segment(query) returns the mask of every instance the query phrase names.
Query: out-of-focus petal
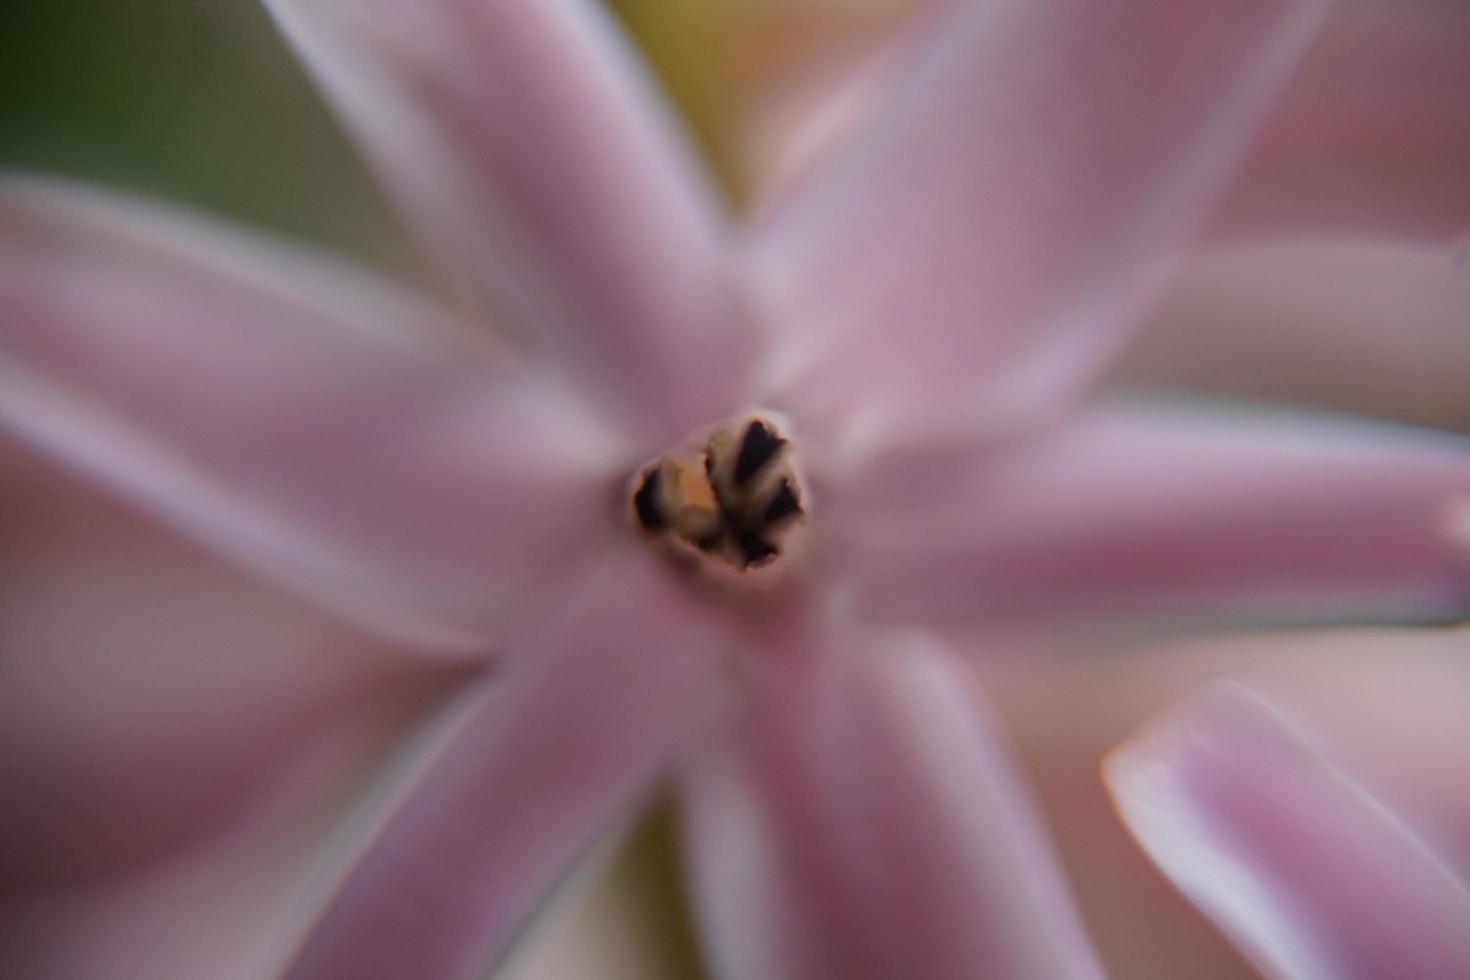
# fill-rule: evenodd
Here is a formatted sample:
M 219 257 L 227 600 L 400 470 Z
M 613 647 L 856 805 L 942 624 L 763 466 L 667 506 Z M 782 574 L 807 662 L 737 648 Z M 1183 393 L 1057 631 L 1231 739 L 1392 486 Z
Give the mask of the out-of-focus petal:
M 963 431 L 1049 410 L 1118 345 L 1119 327 L 1160 281 L 1160 262 L 1192 232 L 1218 197 L 1314 33 L 1324 5 L 1314 0 L 1257 0 L 1186 4 L 1141 0 L 1101 4 L 1085 0 L 960 2 L 938 10 L 916 58 L 870 126 L 857 134 L 834 169 L 815 168 L 806 187 L 752 236 L 749 256 L 765 299 L 791 327 L 772 382 L 797 415 L 817 420 L 825 438 L 879 439 L 885 428 L 904 436 L 906 418 L 931 436 L 937 426 Z
M 579 385 L 642 423 L 651 442 L 673 439 L 732 410 L 742 395 L 754 347 L 723 265 L 723 223 L 713 193 L 646 71 L 628 49 L 609 13 L 590 0 L 429 0 L 391 5 L 360 0 L 269 0 L 268 5 L 338 108 L 426 246 L 459 290 L 485 309 L 505 309 L 519 329 L 572 369 Z
M 0 424 L 133 498 L 177 527 L 377 629 L 437 645 L 476 646 L 604 520 L 608 490 L 603 458 L 558 392 L 529 383 L 477 335 L 387 285 L 309 254 L 208 227 L 202 222 L 36 180 L 10 179 L 0 185 Z
M 405 784 L 402 805 L 385 820 L 370 812 L 348 833 L 362 843 L 348 873 L 288 971 L 292 978 L 381 977 L 453 978 L 478 976 L 497 959 L 575 859 L 646 795 L 689 720 L 720 640 L 680 588 L 642 554 L 610 561 L 546 611 L 541 635 L 532 637 L 437 754 Z
M 859 484 L 822 501 L 836 531 L 837 564 L 853 584 L 860 613 L 877 617 L 975 620 L 1014 613 L 1215 612 L 1227 610 L 1272 618 L 1453 615 L 1470 609 L 1470 552 L 1460 531 L 1470 499 L 1470 441 L 1454 434 L 1259 410 L 1179 407 L 1114 406 L 1095 410 L 1043 440 L 975 464 L 968 473 L 944 474 L 917 469 Z
M 390 687 L 411 702 L 449 678 L 280 594 L 26 450 L 0 442 L 0 567 L 0 827 L 0 904 L 77 883 L 129 874 L 138 866 L 160 862 L 217 835 L 247 814 L 302 754 Z
M 785 980 L 848 978 L 1090 977 L 1100 975 L 1041 830 L 991 730 L 969 676 L 923 640 L 849 646 L 815 652 L 793 648 L 761 651 L 774 659 L 755 665 L 722 743 L 696 755 L 685 778 L 687 834 L 698 908 L 717 975 Z
M 1315 753 L 1279 713 L 1244 688 L 1214 688 L 1112 755 L 1104 772 L 1125 823 L 1159 867 L 1269 975 L 1296 978 L 1454 977 L 1470 974 L 1470 890 L 1384 806 Z
M 26 890 L 0 903 L 0 975 L 55 980 L 157 980 L 161 978 L 206 977 L 219 980 L 257 980 L 278 975 L 283 935 L 290 932 L 291 899 L 307 886 L 314 854 L 330 837 L 332 825 L 348 811 L 365 773 L 381 760 L 386 739 L 401 732 L 408 718 L 386 727 L 380 705 L 360 704 L 356 714 L 339 714 L 320 730 L 294 738 L 291 751 L 280 756 L 269 780 L 253 783 L 243 794 L 240 817 L 194 847 L 180 848 L 168 857 L 86 881 Z M 131 819 L 124 809 L 114 819 Z
M 1321 749 L 1373 794 L 1392 801 L 1395 810 L 1464 880 L 1470 880 L 1470 784 L 1459 776 L 1470 769 L 1470 718 L 1464 710 L 1464 692 L 1470 689 L 1470 625 L 1454 628 L 1344 628 L 1260 632 L 1231 630 L 1224 636 L 1161 638 L 1155 629 L 1102 631 L 1089 624 L 1040 644 L 999 646 L 975 641 L 973 663 L 1025 760 L 1108 975 L 1138 980 L 1176 980 L 1179 976 L 1231 980 L 1247 974 L 1240 955 L 1180 896 L 1127 835 L 1097 773 L 1106 755 L 1150 720 L 1221 676 L 1240 680 L 1312 730 Z
M 1470 85 L 1470 7 L 1457 0 L 1412 0 L 1395 4 L 1372 0 L 1345 0 L 1336 4 L 1320 43 L 1313 49 L 1211 230 L 1227 236 L 1299 234 L 1304 231 L 1359 232 L 1444 241 L 1470 231 Z
M 1379 242 L 1319 242 L 1221 250 L 1197 255 L 1180 271 L 1137 342 L 1125 353 L 1108 383 L 1250 396 L 1320 405 L 1470 432 L 1470 395 L 1465 374 L 1470 362 L 1470 268 L 1440 250 L 1395 247 Z

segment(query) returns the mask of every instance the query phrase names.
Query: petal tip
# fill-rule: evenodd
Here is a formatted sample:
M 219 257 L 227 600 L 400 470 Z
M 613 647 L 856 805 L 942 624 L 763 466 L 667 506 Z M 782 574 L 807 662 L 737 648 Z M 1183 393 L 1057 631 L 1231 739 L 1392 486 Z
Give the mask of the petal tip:
M 1233 738 L 1248 739 L 1259 733 L 1263 725 L 1279 726 L 1285 722 L 1275 707 L 1257 692 L 1236 680 L 1221 678 L 1124 741 L 1104 756 L 1101 766 L 1104 782 L 1120 816 L 1134 830 L 1154 807 L 1165 805 L 1178 771 L 1194 757 L 1217 750 Z
M 1288 976 L 1463 976 L 1470 965 L 1470 893 L 1448 865 L 1390 807 L 1334 764 L 1295 724 L 1267 699 L 1235 682 L 1214 685 L 1125 744 L 1105 764 L 1105 780 L 1125 825 L 1157 868 L 1266 974 Z

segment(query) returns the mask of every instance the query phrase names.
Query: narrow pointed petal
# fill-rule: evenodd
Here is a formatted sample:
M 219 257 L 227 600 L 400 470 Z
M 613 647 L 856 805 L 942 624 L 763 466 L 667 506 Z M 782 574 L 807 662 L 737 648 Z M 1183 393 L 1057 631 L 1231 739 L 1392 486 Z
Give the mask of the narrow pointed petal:
M 1385 5 L 1374 0 L 1345 0 L 1336 4 L 1319 43 L 1310 54 L 1212 228 L 1214 235 L 1259 237 L 1319 233 L 1362 233 L 1427 242 L 1446 242 L 1470 232 L 1470 112 L 1470 8 L 1462 3 L 1424 0 Z
M 1302 403 L 1470 432 L 1470 397 L 1466 393 L 1466 366 L 1470 364 L 1470 269 L 1442 249 L 1335 240 L 1205 251 L 1193 257 L 1176 278 L 1139 338 L 1107 380 L 1109 385 L 1181 390 Z
M 961 2 L 942 4 L 906 75 L 829 172 L 816 167 L 807 186 L 753 238 L 751 259 L 763 290 L 794 334 L 777 382 L 796 411 L 856 440 L 915 423 L 968 430 L 1047 412 L 1118 346 L 1123 326 L 1161 280 L 1159 264 L 1181 245 L 1216 202 L 1313 35 L 1324 5 L 1316 0 L 1258 0 L 1181 4 L 1158 0 L 1095 3 L 1088 0 Z
M 1318 755 L 1281 715 L 1258 697 L 1237 686 L 1213 689 L 1118 751 L 1105 768 L 1108 784 L 1126 824 L 1159 867 L 1270 976 L 1297 978 L 1455 977 L 1470 974 L 1470 890 L 1389 810 Z
M 411 786 L 396 812 L 369 833 L 358 857 L 288 973 L 294 979 L 347 977 L 477 978 L 494 963 L 572 863 L 617 820 L 628 815 L 650 790 L 687 723 L 717 643 L 702 615 L 660 569 L 637 554 L 598 569 L 546 613 L 543 634 L 530 640 Z
M 560 396 L 532 384 L 474 332 L 372 277 L 339 268 L 321 257 L 216 229 L 198 220 L 35 180 L 12 178 L 0 182 L 0 425 L 115 488 L 183 531 L 378 630 L 435 645 L 476 647 L 574 550 L 605 509 L 603 475 Z
M 753 350 L 722 265 L 722 218 L 712 190 L 648 72 L 628 48 L 609 12 L 590 0 L 428 0 L 387 6 L 362 0 L 268 0 L 268 5 L 350 127 L 408 220 L 456 288 L 482 309 L 502 309 L 544 352 L 570 366 L 579 385 L 647 427 L 650 440 L 675 439 L 736 407 Z
M 862 497 L 823 501 L 845 535 L 837 546 L 863 611 L 879 618 L 933 617 L 966 620 L 1017 613 L 1228 612 L 1295 619 L 1458 615 L 1470 609 L 1470 440 L 1452 434 L 1285 413 L 1192 409 L 1180 405 L 1171 410 L 1118 406 L 1095 410 L 1052 436 L 952 476 L 912 469 Z
M 953 660 L 923 643 L 909 641 L 858 649 L 766 651 L 777 658 L 761 663 L 722 747 L 693 759 L 685 780 L 687 832 L 698 908 L 717 975 L 785 980 L 1006 977 L 1068 978 L 1101 976 L 1041 830 L 972 689 L 973 682 Z

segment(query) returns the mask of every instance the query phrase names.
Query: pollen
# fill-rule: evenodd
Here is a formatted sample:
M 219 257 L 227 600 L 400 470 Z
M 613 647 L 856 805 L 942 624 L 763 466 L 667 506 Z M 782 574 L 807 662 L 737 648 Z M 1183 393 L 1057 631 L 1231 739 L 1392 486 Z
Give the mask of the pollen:
M 729 426 L 722 426 L 690 440 L 688 444 L 640 467 L 629 484 L 629 510 L 632 523 L 651 541 L 701 565 L 721 567 L 743 573 L 789 561 L 806 518 L 806 492 L 797 471 L 793 444 L 773 418 L 748 416 Z

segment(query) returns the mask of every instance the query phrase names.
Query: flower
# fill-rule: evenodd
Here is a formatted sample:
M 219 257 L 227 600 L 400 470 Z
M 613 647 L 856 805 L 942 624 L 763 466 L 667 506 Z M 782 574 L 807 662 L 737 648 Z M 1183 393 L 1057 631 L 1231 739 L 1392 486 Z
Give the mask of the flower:
M 319 257 L 33 178 L 11 178 L 0 193 L 0 422 L 191 534 L 432 665 L 492 659 L 432 740 L 342 835 L 286 936 L 256 964 L 294 976 L 468 976 L 495 962 L 578 855 L 661 786 L 678 798 L 705 944 L 717 973 L 732 976 L 1089 976 L 1100 972 L 1055 863 L 949 630 L 978 627 L 982 643 L 1063 615 L 1239 610 L 1293 616 L 1463 613 L 1470 583 L 1455 526 L 1470 480 L 1464 441 L 1329 422 L 1105 405 L 1068 415 L 1222 192 L 1322 15 L 1316 1 L 1270 0 L 1181 8 L 1154 0 L 958 3 L 942 10 L 869 131 L 762 225 L 732 233 L 643 73 L 597 9 L 573 1 L 387 4 L 353 0 L 272 0 L 272 7 L 465 306 L 509 333 L 480 331 L 433 303 Z M 748 439 L 752 417 L 780 433 L 805 514 L 808 555 L 775 554 L 765 590 L 723 538 L 729 565 L 635 516 L 655 459 L 697 482 L 659 505 L 670 523 L 694 500 L 729 533 L 761 534 L 716 461 L 700 487 L 701 454 Z M 1434 860 L 1328 784 L 1346 838 L 1402 858 L 1416 875 Z M 1224 711 L 1225 721 L 1266 742 L 1278 737 L 1269 713 Z M 1412 920 L 1370 950 L 1375 957 L 1427 934 Z M 691 560 L 735 580 L 730 595 L 681 570 Z M 1451 942 L 1431 966 L 1462 967 L 1466 953 Z M 1267 889 L 1292 885 L 1241 853 Z M 1321 942 L 1288 916 L 1295 943 Z

